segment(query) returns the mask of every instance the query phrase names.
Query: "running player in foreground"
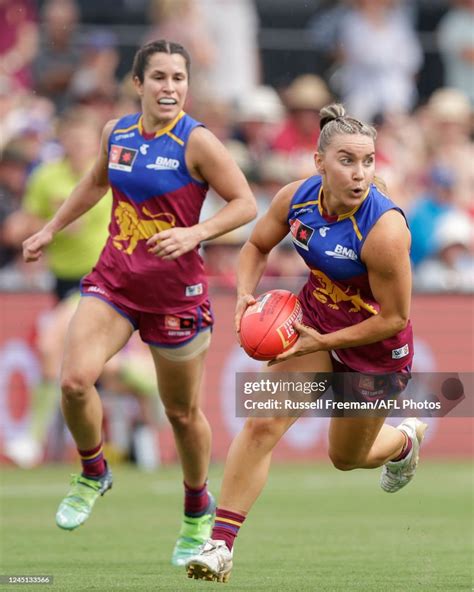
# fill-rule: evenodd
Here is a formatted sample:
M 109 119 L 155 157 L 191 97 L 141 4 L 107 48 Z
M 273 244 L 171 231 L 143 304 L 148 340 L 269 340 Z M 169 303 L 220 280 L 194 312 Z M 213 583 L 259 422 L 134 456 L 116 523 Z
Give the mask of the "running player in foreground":
M 409 315 L 411 295 L 410 234 L 402 211 L 378 189 L 375 174 L 375 129 L 346 115 L 342 105 L 334 104 L 321 109 L 321 133 L 315 158 L 318 175 L 286 185 L 276 196 L 269 210 L 259 222 L 241 252 L 238 274 L 238 298 L 235 320 L 237 332 L 244 310 L 255 301 L 253 295 L 264 270 L 268 253 L 290 232 L 295 247 L 310 269 L 309 278 L 299 295 L 303 310 L 303 324 L 294 324 L 300 336 L 294 347 L 271 362 L 272 371 L 334 372 L 351 394 L 363 397 L 372 390 L 375 397 L 391 397 L 403 391 L 409 379 L 413 352 L 413 338 Z M 226 462 L 222 489 L 211 538 L 199 553 L 187 562 L 188 577 L 227 582 L 233 565 L 233 544 L 242 524 L 266 483 L 273 448 L 298 417 L 248 418 L 242 430 L 233 441 Z M 385 492 L 396 492 L 409 483 L 414 476 L 426 425 L 414 418 L 406 419 L 396 428 L 384 423 L 385 417 L 332 417 L 329 430 L 329 456 L 336 468 L 345 471 L 361 468 L 383 467 L 380 484 Z M 375 387 L 374 374 L 384 375 L 383 381 Z

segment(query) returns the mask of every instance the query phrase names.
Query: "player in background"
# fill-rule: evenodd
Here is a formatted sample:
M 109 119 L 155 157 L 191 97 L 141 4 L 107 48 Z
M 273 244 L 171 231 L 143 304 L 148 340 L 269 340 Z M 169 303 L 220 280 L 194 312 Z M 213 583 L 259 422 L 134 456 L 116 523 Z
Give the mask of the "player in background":
M 184 478 L 184 518 L 172 558 L 173 565 L 182 565 L 209 536 L 215 504 L 206 487 L 211 444 L 211 429 L 200 407 L 200 384 L 213 321 L 201 257 L 198 252 L 199 242 L 219 236 L 252 220 L 256 214 L 255 199 L 242 173 L 225 149 L 213 134 L 183 111 L 189 84 L 190 56 L 180 44 L 160 40 L 146 45 L 136 52 L 133 67 L 134 84 L 141 100 L 142 111 L 107 123 L 104 127 L 99 155 L 92 169 L 83 178 L 49 223 L 23 243 L 25 261 L 36 261 L 58 231 L 72 223 L 96 204 L 110 187 L 113 195 L 112 217 L 107 242 L 95 267 L 81 282 L 82 297 L 67 336 L 61 378 L 63 415 L 76 443 L 82 464 L 82 474 L 74 476 L 71 489 L 60 505 L 56 517 L 57 526 L 71 531 L 88 519 L 96 499 L 112 487 L 112 475 L 102 452 L 102 406 L 94 385 L 107 361 L 126 344 L 135 330 L 150 347 L 156 368 L 159 391 L 167 415 L 172 425 Z M 223 208 L 207 220 L 199 223 L 199 216 L 209 185 L 225 200 Z
M 82 217 L 59 233 L 45 250 L 47 265 L 54 282 L 53 288 L 55 300 L 54 307 L 40 319 L 36 329 L 36 345 L 41 366 L 41 379 L 32 392 L 31 422 L 27 433 L 6 443 L 6 454 L 23 468 L 33 466 L 42 461 L 50 429 L 54 421 L 59 404 L 59 388 L 58 379 L 66 330 L 76 305 L 75 296 L 78 292 L 81 278 L 93 268 L 107 239 L 107 228 L 110 216 L 111 197 L 109 193 Z M 58 121 L 57 132 L 62 155 L 56 160 L 39 165 L 29 178 L 20 210 L 13 212 L 5 222 L 5 233 L 11 245 L 18 248 L 26 238 L 42 228 L 67 198 L 74 187 L 90 168 L 96 157 L 100 134 L 94 114 L 89 108 L 73 107 L 63 113 Z
M 389 398 L 404 389 L 409 379 L 413 352 L 413 339 L 410 321 L 411 279 L 409 254 L 410 235 L 403 212 L 378 189 L 375 174 L 375 129 L 347 115 L 342 105 L 333 104 L 321 109 L 321 132 L 315 157 L 317 175 L 289 184 L 278 192 L 268 211 L 258 223 L 241 252 L 238 271 L 238 297 L 235 319 L 237 332 L 245 309 L 256 302 L 253 295 L 264 270 L 269 252 L 290 232 L 295 247 L 310 269 L 308 280 L 299 295 L 303 310 L 303 324 L 295 323 L 299 338 L 293 347 L 270 363 L 276 371 L 336 372 L 350 392 L 363 396 L 367 390 L 373 390 L 374 373 L 386 376 L 375 395 Z M 199 553 L 187 563 L 188 577 L 226 582 L 232 568 L 234 538 L 266 483 L 273 448 L 297 418 L 293 417 L 249 418 L 231 445 L 226 462 L 222 488 L 211 538 Z M 332 417 L 329 430 L 329 455 L 335 467 L 341 470 L 383 467 L 380 485 L 386 492 L 396 492 L 413 478 L 426 425 L 413 418 L 407 419 L 395 428 L 384 423 L 384 417 Z

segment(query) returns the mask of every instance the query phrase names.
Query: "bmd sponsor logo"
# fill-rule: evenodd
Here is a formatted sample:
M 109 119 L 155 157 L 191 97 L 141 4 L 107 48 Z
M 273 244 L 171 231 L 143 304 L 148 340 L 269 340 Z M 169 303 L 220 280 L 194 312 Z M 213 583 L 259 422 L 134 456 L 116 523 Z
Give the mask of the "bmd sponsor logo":
M 177 170 L 180 164 L 179 160 L 160 156 L 159 155 L 156 159 L 155 163 L 146 165 L 146 168 L 156 170 Z
M 356 261 L 358 260 L 358 256 L 351 248 L 345 247 L 339 244 L 337 244 L 333 252 L 326 249 L 325 254 L 338 259 L 347 259 L 351 260 Z

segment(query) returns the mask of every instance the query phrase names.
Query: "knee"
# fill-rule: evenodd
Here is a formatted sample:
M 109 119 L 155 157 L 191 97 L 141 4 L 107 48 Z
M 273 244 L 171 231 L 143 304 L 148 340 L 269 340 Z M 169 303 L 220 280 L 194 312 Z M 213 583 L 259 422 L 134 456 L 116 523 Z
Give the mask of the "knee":
M 85 400 L 89 389 L 94 385 L 95 381 L 91 379 L 88 379 L 86 375 L 80 375 L 79 373 L 71 372 L 63 372 L 61 379 L 61 388 L 64 399 L 66 403 L 79 403 Z
M 168 419 L 173 427 L 177 429 L 187 429 L 192 425 L 196 418 L 198 414 L 198 408 L 194 407 L 184 408 L 177 407 L 173 408 L 171 407 L 169 408 L 165 408 L 165 412 Z
M 244 429 L 250 439 L 254 444 L 259 445 L 272 444 L 276 443 L 285 432 L 286 428 L 280 418 L 251 418 L 246 421 Z
M 333 451 L 329 451 L 329 457 L 332 463 L 335 468 L 341 471 L 348 471 L 356 469 L 360 466 L 356 459 L 345 456 Z

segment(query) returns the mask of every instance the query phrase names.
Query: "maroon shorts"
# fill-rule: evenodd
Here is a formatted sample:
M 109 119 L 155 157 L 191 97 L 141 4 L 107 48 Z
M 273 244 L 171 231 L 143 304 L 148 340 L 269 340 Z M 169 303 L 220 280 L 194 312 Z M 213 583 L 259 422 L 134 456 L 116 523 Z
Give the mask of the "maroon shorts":
M 334 373 L 332 379 L 333 394 L 346 400 L 351 398 L 360 401 L 374 401 L 378 399 L 387 399 L 396 397 L 404 391 L 411 377 L 411 367 L 407 366 L 397 372 L 374 374 L 355 371 L 331 356 Z
M 143 312 L 129 307 L 116 301 L 113 296 L 104 286 L 90 282 L 86 277 L 81 283 L 81 296 L 86 297 L 91 296 L 103 300 L 131 323 L 134 329 L 139 331 L 142 341 L 153 346 L 173 348 L 185 345 L 193 339 L 200 331 L 213 329 L 213 317 L 209 299 L 197 306 L 181 312 L 172 314 Z

